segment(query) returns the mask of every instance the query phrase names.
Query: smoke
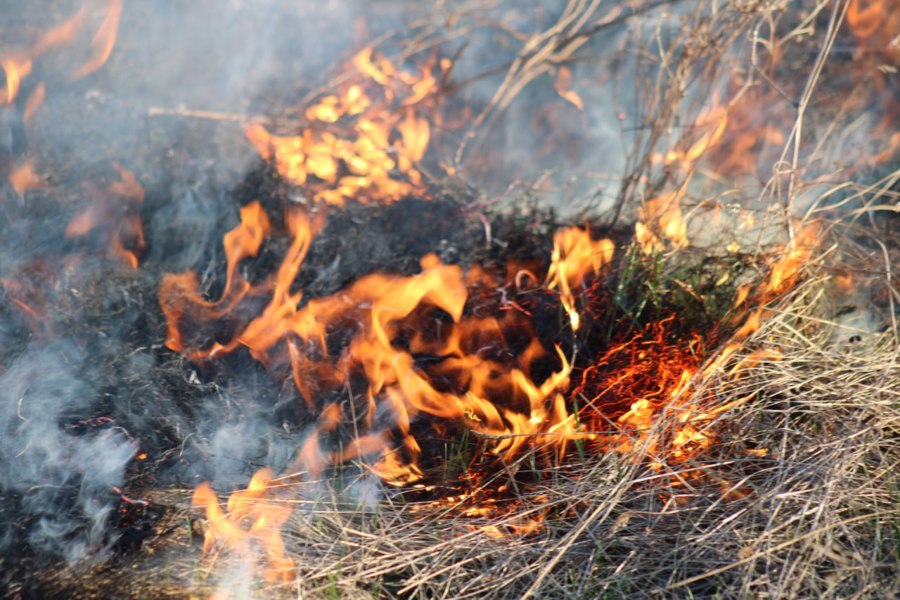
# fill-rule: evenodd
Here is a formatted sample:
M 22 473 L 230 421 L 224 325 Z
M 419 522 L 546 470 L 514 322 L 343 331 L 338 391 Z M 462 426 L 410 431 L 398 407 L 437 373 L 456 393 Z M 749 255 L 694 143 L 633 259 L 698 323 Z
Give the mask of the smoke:
M 92 406 L 97 390 L 77 373 L 88 358 L 83 351 L 67 343 L 55 343 L 41 347 L 35 343 L 0 375 L 0 489 L 20 496 L 21 514 L 19 518 L 29 522 L 28 541 L 36 551 L 62 555 L 72 562 L 100 552 L 115 540 L 109 534 L 110 517 L 117 507 L 113 486 L 123 486 L 125 467 L 137 448 L 124 432 L 114 427 L 94 427 L 80 420 L 90 418 Z M 23 522 L 5 522 L 4 549 L 14 540 L 10 528 L 23 526 Z
M 291 463 L 304 435 L 279 428 L 278 396 L 266 374 L 257 365 L 232 365 L 229 390 L 210 385 L 217 373 L 187 374 L 181 359 L 161 347 L 164 334 L 155 293 L 164 272 L 201 271 L 205 286 L 215 286 L 222 262 L 221 235 L 235 224 L 240 193 L 233 190 L 260 161 L 236 122 L 150 116 L 151 110 L 185 108 L 239 115 L 270 114 L 296 100 L 296 84 L 317 85 L 343 54 L 349 58 L 359 37 L 368 38 L 399 22 L 396 8 L 360 27 L 363 3 L 224 2 L 209 0 L 187 3 L 158 0 L 125 3 L 116 46 L 105 67 L 75 83 L 66 77 L 79 48 L 69 48 L 36 61 L 15 104 L 0 109 L 0 167 L 5 187 L 0 190 L 0 493 L 5 501 L 0 522 L 0 548 L 75 561 L 104 555 L 121 533 L 117 518 L 123 488 L 137 475 L 148 483 L 192 485 L 205 478 L 222 490 L 242 485 L 253 468 L 266 464 L 280 470 Z M 88 184 L 114 179 L 113 161 L 134 172 L 147 194 L 141 210 L 148 246 L 135 273 L 112 258 L 101 235 L 69 240 L 63 233 L 73 216 L 91 202 Z M 66 20 L 84 3 L 47 1 L 24 5 L 19 17 L 35 31 L 46 31 Z M 45 184 L 21 197 L 5 184 L 7 173 L 29 156 Z M 39 82 L 47 84 L 47 101 L 24 128 L 24 101 Z M 96 25 L 103 3 L 94 1 L 85 36 Z M 145 467 L 132 459 L 139 451 L 149 454 Z

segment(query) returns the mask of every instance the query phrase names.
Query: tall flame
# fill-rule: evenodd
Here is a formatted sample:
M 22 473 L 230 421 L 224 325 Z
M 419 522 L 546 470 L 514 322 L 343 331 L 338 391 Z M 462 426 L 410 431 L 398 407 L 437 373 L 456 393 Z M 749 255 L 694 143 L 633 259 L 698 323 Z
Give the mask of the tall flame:
M 27 60 L 20 61 L 10 58 L 1 62 L 0 65 L 5 73 L 5 91 L 2 99 L 4 104 L 12 104 L 18 93 L 21 84 L 21 80 L 30 73 L 32 66 L 31 60 Z
M 614 251 L 614 244 L 610 239 L 591 240 L 589 233 L 576 227 L 562 229 L 555 234 L 553 252 L 547 278 L 548 289 L 559 289 L 563 307 L 569 317 L 573 332 L 580 327 L 580 315 L 575 305 L 576 295 L 573 290 L 584 283 L 586 276 L 592 272 L 597 275 L 602 267 L 611 262 Z

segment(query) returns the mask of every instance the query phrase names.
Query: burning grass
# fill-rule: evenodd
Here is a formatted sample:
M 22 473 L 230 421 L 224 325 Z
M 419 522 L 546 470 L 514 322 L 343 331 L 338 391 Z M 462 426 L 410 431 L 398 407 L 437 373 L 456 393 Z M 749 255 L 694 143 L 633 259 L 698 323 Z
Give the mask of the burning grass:
M 152 491 L 141 495 L 167 514 L 153 519 L 157 532 L 144 547 L 157 547 L 158 558 L 92 573 L 89 584 L 77 573 L 61 580 L 80 589 L 133 590 L 134 594 L 181 597 L 187 584 L 196 594 L 235 599 L 264 593 L 269 597 L 489 597 L 761 596 L 879 597 L 891 589 L 897 556 L 896 505 L 898 373 L 896 327 L 872 334 L 833 317 L 857 301 L 846 286 L 847 273 L 858 272 L 850 255 L 836 278 L 832 265 L 805 260 L 802 282 L 770 306 L 768 316 L 725 361 L 718 361 L 727 337 L 687 364 L 704 377 L 682 391 L 679 406 L 700 406 L 709 414 L 696 427 L 717 442 L 684 459 L 659 447 L 685 425 L 682 411 L 663 408 L 645 429 L 625 431 L 610 407 L 602 429 L 633 442 L 626 448 L 603 452 L 596 441 L 573 442 L 564 461 L 548 460 L 549 440 L 537 441 L 502 466 L 479 458 L 492 439 L 446 438 L 441 470 L 419 486 L 379 489 L 365 469 L 339 465 L 321 477 L 298 477 L 291 473 L 251 485 L 229 499 L 228 512 L 211 517 L 234 528 L 237 545 L 223 545 L 223 534 L 205 535 L 217 521 L 204 522 L 186 508 L 191 489 L 165 499 Z M 662 378 L 660 359 L 685 367 L 684 346 L 676 345 L 644 358 Z M 684 266 L 655 281 L 659 289 L 680 289 L 671 277 L 685 274 Z M 646 260 L 638 249 L 621 267 L 647 269 Z M 628 339 L 658 341 L 656 329 L 631 331 Z M 648 387 L 629 392 L 646 396 L 655 391 L 641 373 L 630 375 Z M 121 567 L 130 572 L 127 586 L 115 581 Z M 871 247 L 853 245 L 859 259 L 870 255 Z M 201 558 L 198 552 L 205 536 L 210 552 Z M 253 525 L 260 514 L 279 519 Z M 586 414 L 590 403 L 582 395 L 580 414 Z M 648 317 L 648 322 L 662 328 L 672 326 Z M 277 530 L 278 543 L 264 541 Z M 623 372 L 608 363 L 609 373 Z
M 447 598 L 644 597 L 889 597 L 898 563 L 897 454 L 900 335 L 893 264 L 897 259 L 896 211 L 898 180 L 892 70 L 896 43 L 879 28 L 881 4 L 810 2 L 794 11 L 785 3 L 700 3 L 694 12 L 665 4 L 612 6 L 572 1 L 539 33 L 510 36 L 521 45 L 504 68 L 453 80 L 464 47 L 450 58 L 443 46 L 482 27 L 497 33 L 491 7 L 459 5 L 448 31 L 417 21 L 409 44 L 390 38 L 355 53 L 322 91 L 313 92 L 282 121 L 184 109 L 176 117 L 246 122 L 245 139 L 265 162 L 230 193 L 218 249 L 200 248 L 201 260 L 169 260 L 155 226 L 145 238 L 142 216 L 156 223 L 167 202 L 144 192 L 139 176 L 115 162 L 104 185 L 89 180 L 61 233 L 69 245 L 0 272 L 3 316 L 22 345 L 97 328 L 92 349 L 115 370 L 97 392 L 113 399 L 86 418 L 63 415 L 69 437 L 115 448 L 129 481 L 110 489 L 117 499 L 116 533 L 87 536 L 113 556 L 101 565 L 75 564 L 34 587 L 35 593 L 138 596 Z M 616 86 L 631 111 L 616 115 L 629 139 L 620 189 L 578 220 L 544 211 L 494 211 L 503 201 L 522 206 L 512 189 L 489 201 L 458 183 L 502 166 L 492 140 L 525 89 L 544 78 L 554 98 L 544 116 L 564 129 L 565 112 L 591 106 L 578 64 L 606 65 L 618 77 L 646 78 L 646 86 Z M 30 159 L 9 165 L 10 209 L 27 216 L 22 200 L 58 201 Z M 123 3 L 108 2 L 87 59 L 70 77 L 87 77 L 110 58 Z M 67 40 L 46 44 L 44 35 L 30 51 L 2 62 L 11 107 L 35 59 Z M 828 149 L 838 131 L 855 126 L 873 138 L 862 159 L 841 161 Z M 35 419 L 27 386 L 19 393 L 17 432 Z M 118 303 L 103 303 L 121 279 L 104 282 L 110 264 L 128 281 Z M 466 97 L 467 87 L 501 73 L 488 98 Z M 24 101 L 22 122 L 32 119 L 43 101 L 43 83 Z M 614 53 L 594 36 L 628 23 Z M 16 561 L 9 588 L 18 593 L 30 559 Z M 250 479 L 214 489 L 218 468 Z M 230 454 L 232 441 L 256 437 L 258 448 Z M 121 346 L 103 341 L 113 328 L 132 341 Z M 806 79 L 790 70 L 813 56 Z M 108 518 L 87 506 L 98 532 Z M 140 393 L 162 400 L 156 416 Z M 9 536 L 25 545 L 27 522 Z M 70 317 L 53 324 L 48 316 L 65 310 Z
M 717 441 L 684 459 L 676 452 L 662 453 L 659 443 L 685 427 L 682 411 L 666 408 L 630 432 L 611 438 L 630 441 L 615 452 L 596 452 L 596 445 L 580 444 L 564 463 L 547 463 L 547 441 L 537 443 L 497 471 L 474 478 L 472 456 L 460 450 L 465 474 L 459 479 L 394 491 L 374 506 L 360 499 L 359 475 L 334 474 L 328 481 L 293 482 L 291 476 L 272 484 L 276 496 L 286 489 L 293 514 L 283 531 L 288 555 L 297 561 L 284 593 L 345 597 L 493 597 L 742 596 L 746 595 L 847 597 L 877 597 L 890 588 L 897 557 L 895 476 L 898 379 L 896 328 L 847 344 L 835 344 L 835 335 L 847 340 L 847 328 L 828 318 L 835 280 L 827 271 L 806 260 L 806 281 L 772 307 L 768 318 L 742 342 L 742 349 L 721 362 L 711 352 L 704 380 L 684 389 L 679 406 L 702 406 L 708 414 L 696 428 Z M 229 579 L 217 589 L 226 598 L 239 582 Z M 684 366 L 676 345 L 665 358 Z M 616 418 L 606 417 L 607 430 L 620 431 Z M 755 347 L 777 349 L 767 353 L 748 350 Z

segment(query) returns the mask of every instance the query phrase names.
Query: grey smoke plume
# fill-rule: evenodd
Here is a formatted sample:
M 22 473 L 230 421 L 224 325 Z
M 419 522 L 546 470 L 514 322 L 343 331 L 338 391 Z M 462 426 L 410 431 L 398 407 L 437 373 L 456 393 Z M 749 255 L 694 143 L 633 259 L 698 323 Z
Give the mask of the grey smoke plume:
M 118 505 L 113 486 L 123 485 L 125 466 L 135 452 L 135 446 L 120 429 L 98 427 L 97 431 L 77 432 L 77 419 L 90 409 L 97 391 L 76 372 L 86 358 L 81 350 L 69 344 L 57 343 L 41 347 L 35 343 L 0 375 L 0 488 L 21 498 L 21 518 L 30 521 L 28 539 L 34 549 L 62 555 L 72 562 L 96 553 L 114 541 L 107 535 L 110 516 Z M 0 550 L 12 541 L 11 531 L 7 530 L 0 539 Z M 22 522 L 5 523 L 6 528 L 24 526 Z

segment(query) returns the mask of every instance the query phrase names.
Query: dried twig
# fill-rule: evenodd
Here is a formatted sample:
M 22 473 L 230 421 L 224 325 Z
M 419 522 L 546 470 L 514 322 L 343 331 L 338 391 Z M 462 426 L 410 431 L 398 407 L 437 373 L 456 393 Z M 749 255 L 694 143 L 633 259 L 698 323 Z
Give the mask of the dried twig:
M 256 115 L 246 115 L 198 109 L 191 109 L 183 107 L 170 108 L 156 107 L 151 107 L 147 113 L 147 117 L 174 117 L 239 123 L 244 124 L 255 123 L 265 125 L 269 125 L 273 124 L 273 120 L 267 117 Z

